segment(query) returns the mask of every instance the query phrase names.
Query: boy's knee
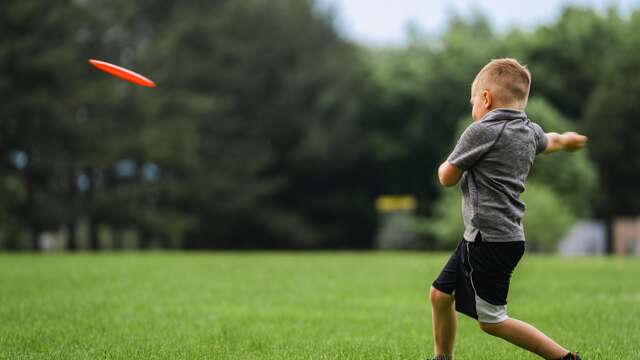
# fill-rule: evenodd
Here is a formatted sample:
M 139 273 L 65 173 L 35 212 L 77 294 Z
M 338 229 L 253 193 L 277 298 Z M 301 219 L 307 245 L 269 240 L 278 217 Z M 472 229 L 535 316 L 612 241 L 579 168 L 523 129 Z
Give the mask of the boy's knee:
M 502 324 L 502 322 L 496 323 L 489 323 L 481 322 L 479 321 L 478 323 L 481 330 L 486 333 L 494 336 L 498 336 L 499 331 Z
M 430 289 L 429 297 L 430 301 L 433 306 L 451 306 L 454 301 L 453 295 L 448 294 L 441 291 L 437 289 L 432 286 Z

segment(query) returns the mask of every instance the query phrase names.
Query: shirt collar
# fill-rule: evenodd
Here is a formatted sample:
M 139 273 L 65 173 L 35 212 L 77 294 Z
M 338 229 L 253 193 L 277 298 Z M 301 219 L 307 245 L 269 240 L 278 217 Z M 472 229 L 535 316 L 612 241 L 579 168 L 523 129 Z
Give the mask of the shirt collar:
M 503 120 L 526 119 L 529 117 L 524 112 L 517 109 L 507 108 L 498 108 L 494 109 L 483 116 L 480 121 Z

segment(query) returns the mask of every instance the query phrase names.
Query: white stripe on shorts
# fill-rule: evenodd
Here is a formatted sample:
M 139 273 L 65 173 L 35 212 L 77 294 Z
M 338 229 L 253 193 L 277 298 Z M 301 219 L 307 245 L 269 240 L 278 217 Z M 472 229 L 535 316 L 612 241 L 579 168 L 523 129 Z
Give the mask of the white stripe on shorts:
M 507 312 L 507 305 L 494 305 L 489 303 L 482 299 L 477 295 L 475 295 L 476 311 L 478 315 L 478 321 L 485 323 L 499 323 L 504 321 L 508 319 Z

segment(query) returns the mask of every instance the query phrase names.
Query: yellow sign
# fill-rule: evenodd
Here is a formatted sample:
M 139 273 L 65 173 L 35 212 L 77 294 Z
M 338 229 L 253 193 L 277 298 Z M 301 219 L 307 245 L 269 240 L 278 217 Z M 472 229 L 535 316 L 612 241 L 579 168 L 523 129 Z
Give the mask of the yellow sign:
M 415 210 L 417 206 L 417 202 L 414 196 L 408 195 L 403 196 L 391 195 L 384 195 L 386 196 L 381 196 L 376 199 L 376 206 L 377 210 L 382 212 L 405 211 L 410 211 Z

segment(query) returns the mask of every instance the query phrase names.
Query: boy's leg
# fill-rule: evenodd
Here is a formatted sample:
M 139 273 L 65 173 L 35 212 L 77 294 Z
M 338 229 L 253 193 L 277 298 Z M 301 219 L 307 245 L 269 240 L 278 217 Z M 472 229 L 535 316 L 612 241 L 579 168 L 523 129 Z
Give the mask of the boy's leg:
M 499 323 L 485 323 L 479 322 L 481 329 L 489 334 L 503 339 L 515 345 L 537 354 L 546 359 L 560 359 L 566 355 L 568 351 L 559 345 L 540 331 L 531 325 L 516 319 L 511 318 Z
M 432 307 L 432 319 L 434 339 L 434 353 L 436 356 L 445 355 L 449 357 L 453 356 L 456 331 L 457 321 L 454 305 L 454 296 L 443 292 L 437 289 L 432 286 L 430 290 L 430 300 Z
M 476 307 L 480 326 L 483 331 L 500 338 L 534 353 L 546 359 L 560 359 L 569 352 L 536 328 L 524 322 L 507 317 L 506 310 L 506 303 L 511 274 L 524 254 L 525 247 L 523 242 L 514 242 L 494 243 L 479 242 L 467 244 L 469 259 L 470 277 L 476 297 Z

